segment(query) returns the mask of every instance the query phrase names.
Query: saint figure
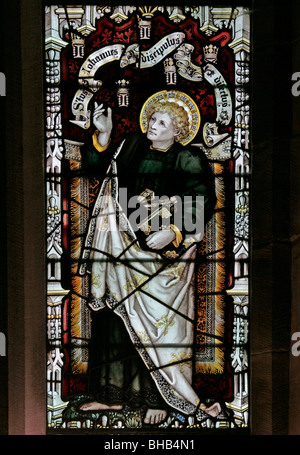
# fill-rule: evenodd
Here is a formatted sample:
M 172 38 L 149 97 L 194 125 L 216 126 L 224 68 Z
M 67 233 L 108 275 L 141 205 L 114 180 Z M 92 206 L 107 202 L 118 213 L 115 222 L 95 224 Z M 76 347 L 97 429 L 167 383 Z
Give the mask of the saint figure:
M 83 165 L 85 170 L 101 177 L 103 182 L 93 209 L 82 256 L 81 274 L 89 273 L 91 285 L 89 304 L 92 311 L 92 339 L 89 363 L 89 381 L 91 400 L 81 405 L 82 411 L 145 409 L 144 424 L 160 424 L 167 416 L 169 410 L 176 410 L 200 420 L 210 417 L 217 417 L 222 410 L 218 402 L 208 408 L 193 389 L 193 351 L 195 308 L 195 261 L 198 245 L 204 233 L 197 231 L 197 220 L 204 216 L 204 225 L 211 217 L 216 203 L 213 174 L 204 154 L 186 143 L 192 139 L 191 125 L 195 118 L 190 111 L 191 102 L 184 104 L 179 98 L 171 99 L 166 91 L 161 97 L 153 97 L 145 103 L 141 117 L 145 120 L 144 133 L 128 135 L 117 149 L 112 145 L 111 136 L 113 131 L 112 110 L 96 103 L 93 118 L 95 130 L 91 143 L 83 152 Z M 146 206 L 146 221 L 135 218 L 137 207 L 129 201 L 137 200 Z M 157 212 L 161 218 L 156 230 L 151 227 Z M 170 203 L 167 207 L 163 205 L 164 198 Z

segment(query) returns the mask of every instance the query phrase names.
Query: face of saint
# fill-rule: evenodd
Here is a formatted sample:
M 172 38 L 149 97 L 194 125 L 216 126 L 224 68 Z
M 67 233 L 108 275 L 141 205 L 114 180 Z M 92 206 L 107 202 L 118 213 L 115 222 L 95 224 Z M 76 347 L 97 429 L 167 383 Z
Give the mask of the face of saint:
M 152 141 L 152 146 L 156 148 L 166 149 L 174 143 L 175 137 L 178 133 L 174 126 L 172 121 L 168 113 L 155 112 L 150 118 L 147 133 L 147 138 Z

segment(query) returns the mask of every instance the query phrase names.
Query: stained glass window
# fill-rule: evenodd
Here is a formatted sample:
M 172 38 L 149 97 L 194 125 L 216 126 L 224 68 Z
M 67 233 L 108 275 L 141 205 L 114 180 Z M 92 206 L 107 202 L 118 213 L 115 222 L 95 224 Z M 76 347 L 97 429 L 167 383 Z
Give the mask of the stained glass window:
M 168 432 L 247 428 L 249 419 L 248 312 L 250 126 L 250 13 L 246 7 L 185 6 L 102 6 L 85 4 L 72 6 L 50 5 L 45 7 L 45 143 L 47 214 L 47 412 L 49 429 L 63 430 L 84 428 L 96 431 L 149 431 L 153 428 Z

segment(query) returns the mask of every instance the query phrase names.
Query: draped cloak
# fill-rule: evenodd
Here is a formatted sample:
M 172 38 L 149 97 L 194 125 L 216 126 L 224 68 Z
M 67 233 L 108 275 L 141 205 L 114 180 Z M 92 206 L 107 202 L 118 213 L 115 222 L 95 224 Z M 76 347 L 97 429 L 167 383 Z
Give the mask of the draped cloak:
M 119 188 L 126 188 L 128 197 L 139 194 L 146 189 L 150 189 L 160 196 L 204 196 L 205 222 L 210 218 L 215 204 L 213 176 L 205 156 L 197 150 L 193 151 L 193 147 L 185 148 L 176 143 L 167 151 L 153 150 L 144 136 L 134 135 L 125 140 L 115 153 L 110 150 L 100 153 L 91 149 L 84 151 L 83 162 L 85 168 L 104 176 L 102 184 L 95 203 L 89 225 L 82 256 L 80 274 L 91 273 L 91 284 L 89 306 L 94 311 L 108 309 L 121 320 L 137 353 L 151 376 L 163 400 L 171 407 L 189 415 L 196 415 L 200 420 L 204 413 L 199 409 L 200 399 L 192 386 L 195 303 L 194 273 L 197 248 L 200 233 L 187 233 L 183 224 L 182 230 L 181 255 L 173 261 L 162 260 L 160 253 L 142 248 L 129 221 L 127 211 L 120 205 Z M 187 209 L 196 217 L 197 206 L 192 202 Z

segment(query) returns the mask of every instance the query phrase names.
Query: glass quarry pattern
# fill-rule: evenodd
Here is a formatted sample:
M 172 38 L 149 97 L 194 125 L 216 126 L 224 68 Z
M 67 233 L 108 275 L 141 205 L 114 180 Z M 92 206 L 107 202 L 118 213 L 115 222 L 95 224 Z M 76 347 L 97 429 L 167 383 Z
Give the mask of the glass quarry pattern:
M 152 430 L 143 422 L 145 408 L 125 407 L 121 410 L 83 412 L 78 406 L 88 397 L 87 379 L 91 336 L 91 310 L 87 305 L 90 289 L 89 276 L 78 273 L 88 225 L 101 183 L 97 176 L 87 176 L 83 171 L 83 149 L 92 136 L 92 107 L 95 100 L 113 106 L 116 144 L 139 126 L 136 114 L 146 100 L 161 92 L 189 94 L 199 108 L 201 118 L 195 128 L 193 148 L 205 153 L 215 177 L 217 203 L 214 214 L 208 225 L 205 238 L 199 245 L 196 285 L 195 345 L 193 349 L 194 386 L 208 407 L 216 401 L 221 403 L 222 411 L 218 417 L 208 416 L 201 421 L 196 412 L 188 414 L 174 408 L 159 426 L 161 431 L 175 431 L 183 428 L 190 431 L 243 428 L 248 427 L 249 373 L 248 356 L 249 306 L 248 297 L 250 134 L 249 124 L 250 114 L 249 86 L 250 82 L 250 14 L 247 8 L 200 6 L 191 7 L 74 5 L 70 6 L 50 5 L 45 7 L 45 43 L 46 129 L 45 146 L 47 210 L 47 325 L 48 341 L 47 364 L 47 405 L 48 425 L 50 429 L 88 429 L 99 432 L 107 430 Z M 128 284 L 127 290 L 147 296 L 145 280 L 137 276 L 135 283 Z M 180 356 L 174 354 L 173 361 L 183 368 L 192 366 Z M 157 326 L 168 332 L 173 322 L 164 317 Z

